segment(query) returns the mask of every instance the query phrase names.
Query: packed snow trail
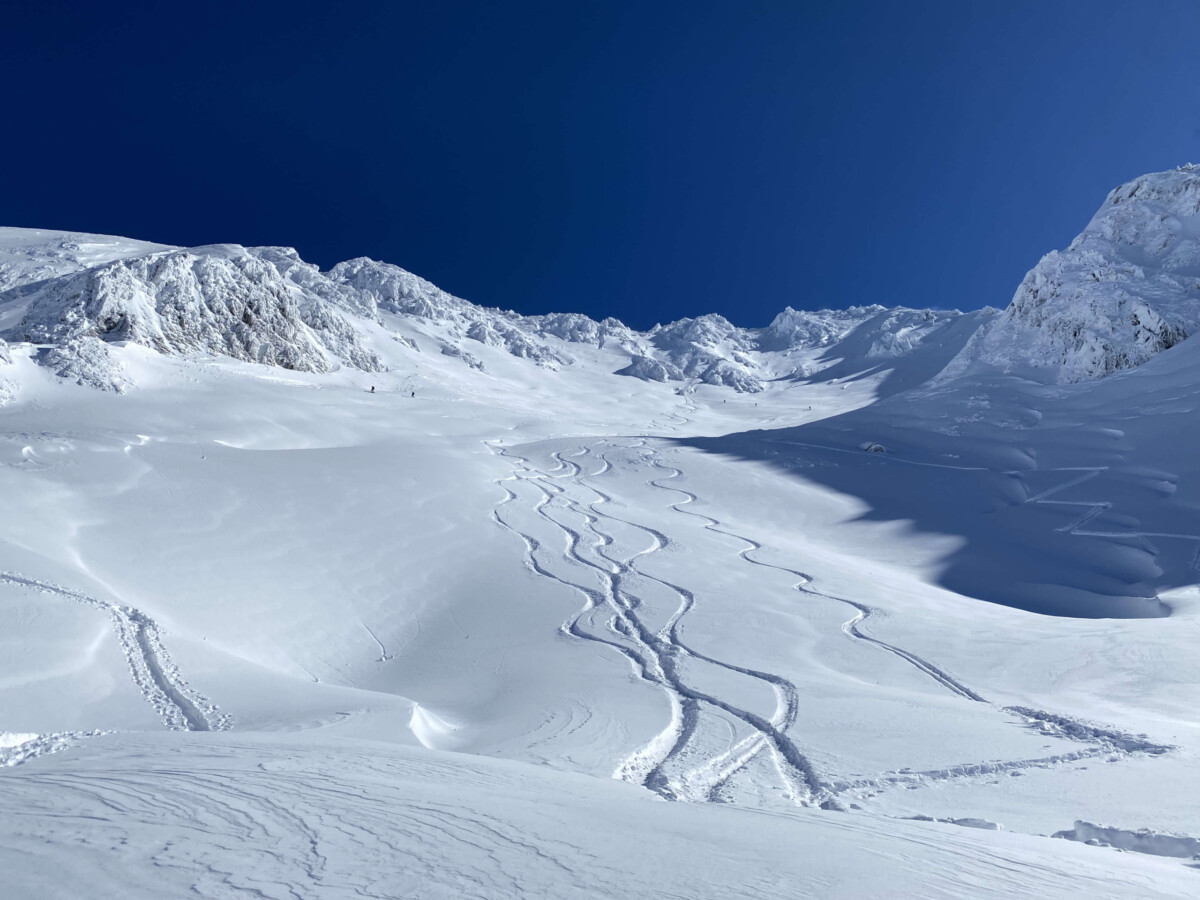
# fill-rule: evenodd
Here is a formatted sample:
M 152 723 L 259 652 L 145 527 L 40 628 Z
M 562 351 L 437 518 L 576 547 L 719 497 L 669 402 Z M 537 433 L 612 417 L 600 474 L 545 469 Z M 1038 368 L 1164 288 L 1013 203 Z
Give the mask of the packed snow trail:
M 671 540 L 662 532 L 647 526 L 614 516 L 597 508 L 598 504 L 611 504 L 612 497 L 583 480 L 582 467 L 556 453 L 552 457 L 569 470 L 568 476 L 574 483 L 585 487 L 598 498 L 586 504 L 586 513 L 576 500 L 568 504 L 583 516 L 591 529 L 601 538 L 600 553 L 611 563 L 624 571 L 665 587 L 678 597 L 678 607 L 655 635 L 676 653 L 770 685 L 776 699 L 776 708 L 766 729 L 758 722 L 752 722 L 756 730 L 724 753 L 682 776 L 675 783 L 662 772 L 666 758 L 643 781 L 659 785 L 675 794 L 692 799 L 708 800 L 736 772 L 746 766 L 763 747 L 777 747 L 783 732 L 795 722 L 799 710 L 798 692 L 791 682 L 779 676 L 728 663 L 696 651 L 684 644 L 678 633 L 678 626 L 685 615 L 695 607 L 696 595 L 688 589 L 649 574 L 637 566 L 638 559 L 669 545 Z M 598 529 L 599 518 L 629 526 L 650 536 L 655 542 L 652 548 L 622 561 L 607 554 L 603 548 L 611 546 L 614 539 Z M 797 762 L 798 753 L 779 751 L 794 766 L 807 773 L 806 781 L 819 782 L 807 761 Z M 605 453 L 598 455 L 603 467 L 588 477 L 598 477 L 613 468 Z M 781 777 L 787 780 L 789 773 L 773 749 L 773 757 Z M 745 721 L 745 715 L 710 699 L 708 701 Z M 594 447 L 584 447 L 576 456 L 595 455 Z M 686 737 L 676 743 L 672 756 L 678 754 L 686 742 Z
M 1085 510 L 1078 518 L 1055 530 L 1075 536 L 1106 538 L 1131 538 L 1135 537 L 1186 540 L 1194 542 L 1198 545 L 1191 562 L 1192 569 L 1200 573 L 1200 534 L 1132 530 L 1126 531 L 1108 531 L 1086 530 L 1084 526 L 1113 508 L 1113 503 L 1109 501 L 1072 501 L 1048 499 L 1055 495 L 1090 481 L 1109 471 L 1109 466 L 1092 467 L 1067 467 L 1050 469 L 1045 471 L 1084 473 L 1027 498 L 1026 503 L 1067 507 L 1081 507 Z
M 160 626 L 140 610 L 99 599 L 49 583 L 6 572 L 0 572 L 0 582 L 14 585 L 61 597 L 103 610 L 109 615 L 114 631 L 139 692 L 153 707 L 170 729 L 184 731 L 212 731 L 227 730 L 231 724 L 228 716 L 220 712 L 213 703 L 189 686 L 182 677 L 162 642 Z

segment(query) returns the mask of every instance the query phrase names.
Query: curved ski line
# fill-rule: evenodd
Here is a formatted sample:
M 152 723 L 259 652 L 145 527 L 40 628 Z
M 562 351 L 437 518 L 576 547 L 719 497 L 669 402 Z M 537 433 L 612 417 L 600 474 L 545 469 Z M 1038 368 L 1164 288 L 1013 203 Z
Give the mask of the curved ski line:
M 0 572 L 0 581 L 64 597 L 108 612 L 117 638 L 139 691 L 155 709 L 168 727 L 174 730 L 201 731 L 226 730 L 231 727 L 231 719 L 183 680 L 161 640 L 161 629 L 155 621 L 139 610 L 129 606 L 123 606 L 49 583 L 7 572 Z
M 770 720 L 778 729 L 785 730 L 795 723 L 799 709 L 798 691 L 790 681 L 780 676 L 743 667 L 716 659 L 691 648 L 678 635 L 678 626 L 683 616 L 693 608 L 696 601 L 694 593 L 684 587 L 654 576 L 635 566 L 632 559 L 629 566 L 645 579 L 673 591 L 680 599 L 680 605 L 658 632 L 660 637 L 675 645 L 686 655 L 718 667 L 769 683 L 776 697 L 776 709 Z M 753 734 L 732 745 L 729 750 L 681 777 L 691 795 L 707 800 L 734 774 L 750 762 L 768 743 L 763 735 Z M 580 479 L 581 483 L 600 498 L 587 506 L 599 516 L 641 530 L 651 535 L 664 547 L 670 543 L 666 535 L 650 527 L 611 515 L 596 508 L 596 503 L 610 500 L 608 495 Z M 602 457 L 607 466 L 607 457 Z
M 686 793 L 708 800 L 720 785 L 745 764 L 764 746 L 768 746 L 785 787 L 796 799 L 790 767 L 804 779 L 810 799 L 823 793 L 823 786 L 811 765 L 784 733 L 798 715 L 798 693 L 794 685 L 782 677 L 727 663 L 694 651 L 679 640 L 676 628 L 683 615 L 695 605 L 695 595 L 687 589 L 646 573 L 635 565 L 637 559 L 670 545 L 670 539 L 658 530 L 608 514 L 596 508 L 597 503 L 612 502 L 611 496 L 581 479 L 581 466 L 555 454 L 556 459 L 573 467 L 572 480 L 598 496 L 585 507 L 597 516 L 627 525 L 650 535 L 656 541 L 653 547 L 635 554 L 627 561 L 618 560 L 601 551 L 601 555 L 618 569 L 614 577 L 619 583 L 626 573 L 635 574 L 669 589 L 681 598 L 681 604 L 667 624 L 653 635 L 645 629 L 642 636 L 647 643 L 658 643 L 657 651 L 673 656 L 676 651 L 719 667 L 763 681 L 770 685 L 776 697 L 776 710 L 769 721 L 761 717 L 679 684 L 681 690 L 739 719 L 758 733 L 740 742 L 699 769 L 685 774 L 682 779 L 691 789 Z M 577 507 L 578 512 L 594 533 L 601 534 L 595 527 L 595 518 Z M 728 767 L 724 764 L 731 757 L 737 757 L 736 764 Z M 716 772 L 716 778 L 702 778 L 703 774 Z M 652 781 L 663 775 L 660 771 L 652 774 Z M 607 468 L 612 464 L 602 455 Z M 748 745 L 751 751 L 742 753 Z M 662 766 L 670 760 L 663 758 Z
M 845 604 L 855 610 L 855 615 L 842 625 L 842 631 L 851 637 L 874 644 L 906 661 L 953 693 L 976 702 L 987 702 L 982 696 L 933 664 L 917 655 L 863 632 L 859 626 L 875 612 L 871 607 L 857 602 L 827 594 L 810 587 L 813 581 L 812 576 L 797 570 L 756 559 L 748 554 L 764 549 L 763 545 L 743 535 L 730 531 L 718 519 L 681 507 L 698 500 L 697 495 L 684 489 L 660 483 L 659 478 L 648 482 L 654 486 L 685 495 L 685 499 L 670 505 L 675 511 L 701 519 L 708 530 L 745 542 L 747 546 L 736 553 L 746 562 L 786 573 L 801 579 L 794 587 L 798 591 Z M 667 477 L 672 479 L 682 476 L 682 470 L 661 462 L 655 450 L 651 450 L 653 465 L 670 473 Z

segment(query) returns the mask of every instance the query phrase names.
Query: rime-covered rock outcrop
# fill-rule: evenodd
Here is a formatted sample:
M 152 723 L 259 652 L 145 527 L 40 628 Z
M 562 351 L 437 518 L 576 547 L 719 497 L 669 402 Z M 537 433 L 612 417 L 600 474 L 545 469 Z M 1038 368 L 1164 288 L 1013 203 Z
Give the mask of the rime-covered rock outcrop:
M 672 365 L 644 355 L 634 355 L 631 360 L 629 365 L 618 370 L 613 374 L 638 378 L 642 380 L 663 383 L 674 380 L 682 380 L 683 376 L 681 372 Z
M 53 344 L 62 358 L 81 353 L 76 367 L 67 366 L 75 376 L 100 363 L 102 354 L 87 338 L 137 343 L 165 354 L 213 353 L 241 360 L 309 372 L 330 371 L 339 361 L 371 371 L 383 368 L 378 358 L 360 344 L 356 333 L 334 309 L 297 289 L 296 283 L 284 277 L 268 258 L 240 247 L 223 245 L 191 250 L 174 250 L 109 262 L 78 273 L 44 281 L 0 295 L 0 303 L 24 304 L 24 315 L 6 331 L 10 338 Z M 112 381 L 101 371 L 97 372 L 98 381 Z
M 1083 232 L 1063 251 L 1051 251 L 1026 275 L 1008 308 L 974 337 L 939 378 L 943 381 L 974 369 L 1004 371 L 1053 382 L 1068 383 L 1097 378 L 1137 366 L 1183 340 L 1200 327 L 1200 166 L 1185 166 L 1175 170 L 1143 176 L 1113 190 Z
M 798 347 L 823 347 L 839 340 L 865 321 L 887 309 L 883 306 L 872 305 L 863 307 L 850 307 L 844 310 L 819 310 L 815 311 L 795 310 L 787 306 L 758 337 L 757 348 L 764 351 L 780 351 Z

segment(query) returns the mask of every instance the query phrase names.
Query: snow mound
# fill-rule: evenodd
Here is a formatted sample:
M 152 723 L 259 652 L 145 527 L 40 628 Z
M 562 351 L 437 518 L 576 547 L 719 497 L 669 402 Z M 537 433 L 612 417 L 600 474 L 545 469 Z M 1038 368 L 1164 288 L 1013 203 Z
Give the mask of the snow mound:
M 1008 308 L 986 328 L 981 329 L 946 369 L 940 381 L 973 369 L 998 370 L 1058 383 L 1071 383 L 1098 378 L 1143 364 L 1153 356 L 1179 343 L 1200 326 L 1200 167 L 1188 165 L 1172 171 L 1145 175 L 1115 189 L 1082 233 L 1063 251 L 1051 251 L 1027 274 Z
M 108 352 L 99 342 L 130 341 L 166 354 L 209 353 L 301 371 L 324 372 L 334 369 L 338 360 L 367 371 L 382 371 L 382 361 L 360 343 L 355 329 L 331 307 L 300 289 L 263 255 L 240 247 L 223 245 L 124 259 L 0 294 L 0 303 L 24 303 L 24 315 L 7 331 L 7 337 L 56 345 L 52 355 L 54 368 L 87 384 L 117 386 Z
M 1200 839 L 1185 835 L 1158 833 L 1145 828 L 1135 831 L 1100 825 L 1085 821 L 1077 820 L 1073 829 L 1056 832 L 1052 837 L 1153 855 L 1178 858 L 1188 858 L 1200 856 Z
M 121 364 L 104 341 L 92 336 L 70 337 L 65 343 L 49 348 L 41 362 L 59 377 L 78 384 L 123 394 L 132 384 Z

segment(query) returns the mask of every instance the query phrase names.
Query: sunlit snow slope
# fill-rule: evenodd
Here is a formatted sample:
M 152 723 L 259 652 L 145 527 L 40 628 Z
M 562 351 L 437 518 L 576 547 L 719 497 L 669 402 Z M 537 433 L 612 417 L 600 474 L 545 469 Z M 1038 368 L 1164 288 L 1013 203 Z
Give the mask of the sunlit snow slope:
M 1199 170 L 1185 168 L 1120 187 L 1073 247 L 1038 264 L 1008 310 L 965 313 L 873 307 L 782 314 L 761 330 L 705 315 L 642 332 L 572 314 L 532 317 L 474 306 L 397 267 L 360 258 L 323 273 L 284 248 L 174 248 L 111 237 L 0 229 L 0 872 L 12 897 L 1192 897 L 1196 889 L 1200 593 L 1200 346 L 1189 336 L 1200 302 L 1188 280 Z

